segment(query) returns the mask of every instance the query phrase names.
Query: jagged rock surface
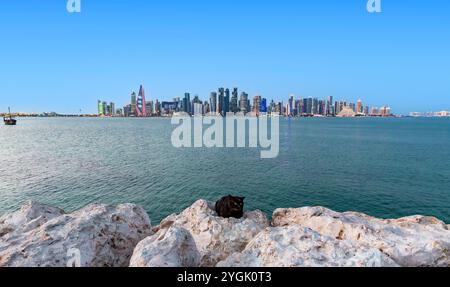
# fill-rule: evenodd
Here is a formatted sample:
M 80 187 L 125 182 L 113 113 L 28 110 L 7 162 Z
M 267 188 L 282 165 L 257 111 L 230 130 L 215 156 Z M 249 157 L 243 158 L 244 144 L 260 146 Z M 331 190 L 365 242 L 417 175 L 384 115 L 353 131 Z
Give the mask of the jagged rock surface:
M 171 266 L 192 267 L 199 266 L 203 267 L 214 266 L 220 261 L 225 259 L 233 253 L 242 251 L 252 239 L 269 225 L 266 215 L 260 211 L 247 212 L 242 219 L 227 219 L 218 217 L 211 204 L 203 200 L 199 200 L 179 215 L 173 215 L 162 221 L 160 226 L 155 230 L 157 233 L 138 244 L 131 259 L 131 267 L 150 267 Z
M 4 215 L 0 219 L 0 237 L 12 232 L 19 232 L 23 233 L 39 227 L 51 219 L 60 216 L 64 214 L 63 210 L 45 205 L 35 202 L 30 201 L 22 207 L 19 211 L 9 214 Z
M 433 217 L 417 216 L 408 217 L 392 220 L 382 220 L 364 214 L 352 212 L 340 213 L 321 207 L 307 207 L 295 209 L 277 209 L 273 215 L 273 225 L 278 227 L 298 225 L 312 229 L 322 235 L 331 237 L 343 241 L 353 241 L 363 247 L 371 247 L 379 250 L 388 256 L 401 266 L 409 267 L 432 266 L 450 266 L 450 231 L 444 223 Z
M 41 267 L 54 267 L 67 266 L 69 262 L 84 267 L 115 266 L 128 266 L 133 250 L 138 242 L 151 234 L 151 224 L 148 216 L 143 209 L 131 204 L 126 204 L 115 207 L 103 205 L 92 205 L 71 214 L 65 214 L 62 210 L 31 202 L 18 211 L 0 218 L 0 266 Z
M 366 247 L 362 247 L 350 241 L 341 241 L 327 236 L 323 236 L 311 229 L 303 227 L 299 226 L 293 226 L 269 228 L 257 235 L 248 245 L 242 253 L 235 253 L 217 265 L 219 267 L 394 267 L 398 265 L 384 254 L 375 248 Z
M 300 266 L 450 266 L 450 226 L 433 217 L 415 216 L 392 220 L 384 220 L 353 212 L 340 213 L 321 207 L 309 207 L 294 209 L 279 209 L 274 212 L 272 225 L 261 211 L 247 212 L 242 219 L 226 219 L 217 216 L 212 204 L 200 199 L 179 215 L 175 214 L 168 217 L 152 230 L 149 217 L 142 208 L 131 204 L 125 204 L 115 207 L 103 205 L 92 205 L 68 215 L 63 210 L 33 202 L 29 203 L 16 212 L 0 217 L 0 266 L 21 266 L 26 267 L 47 266 L 51 267 L 66 266 L 70 263 L 81 266 L 117 266 L 150 267 L 169 266 L 178 267 L 217 266 L 262 266 Z

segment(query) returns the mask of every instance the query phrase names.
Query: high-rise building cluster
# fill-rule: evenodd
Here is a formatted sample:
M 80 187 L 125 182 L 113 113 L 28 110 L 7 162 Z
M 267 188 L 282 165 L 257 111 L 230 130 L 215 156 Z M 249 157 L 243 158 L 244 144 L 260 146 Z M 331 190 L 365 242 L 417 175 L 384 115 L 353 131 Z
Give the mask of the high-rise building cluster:
M 184 112 L 190 115 L 220 115 L 225 116 L 229 113 L 251 113 L 255 115 L 277 115 L 289 117 L 346 117 L 369 116 L 385 117 L 392 116 L 391 110 L 389 106 L 375 107 L 370 107 L 366 105 L 360 100 L 356 102 L 336 101 L 331 96 L 326 99 L 310 98 L 296 98 L 292 94 L 288 99 L 287 103 L 270 101 L 260 95 L 255 95 L 252 100 L 247 93 L 243 92 L 239 93 L 238 88 L 229 89 L 221 87 L 216 91 L 211 92 L 208 101 L 202 101 L 197 94 L 192 97 L 190 93 L 186 92 L 183 98 L 177 97 L 170 101 L 159 102 L 158 100 L 152 101 L 146 101 L 144 88 L 141 86 L 138 95 L 134 91 L 131 95 L 130 104 L 126 105 L 123 109 L 115 110 L 113 102 L 109 104 L 99 101 L 98 114 L 106 116 L 145 117 L 171 116 L 176 113 Z
M 369 106 L 364 106 L 360 99 L 356 103 L 344 101 L 334 101 L 332 95 L 326 99 L 310 98 L 302 98 L 296 99 L 291 95 L 282 113 L 286 116 L 293 117 L 301 116 L 302 117 L 323 116 L 332 117 L 346 117 L 369 116 L 392 116 L 390 107 L 384 106 L 380 108 L 374 107 L 370 110 Z
M 109 103 L 104 101 L 99 100 L 98 103 L 98 115 L 101 116 L 112 116 L 110 117 L 117 116 L 122 116 L 122 111 L 121 109 L 117 109 L 116 111 L 115 104 L 112 102 Z

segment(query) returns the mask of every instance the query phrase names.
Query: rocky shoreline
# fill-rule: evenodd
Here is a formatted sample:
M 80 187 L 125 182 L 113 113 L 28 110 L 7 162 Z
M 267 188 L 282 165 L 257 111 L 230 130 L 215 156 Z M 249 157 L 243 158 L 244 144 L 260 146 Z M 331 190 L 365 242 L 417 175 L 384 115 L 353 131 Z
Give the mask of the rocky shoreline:
M 383 220 L 353 212 L 340 213 L 321 207 L 308 207 L 293 209 L 277 209 L 269 222 L 267 215 L 260 211 L 246 212 L 242 219 L 226 219 L 218 217 L 213 208 L 213 204 L 200 199 L 182 213 L 169 216 L 157 226 L 152 226 L 150 219 L 143 208 L 130 203 L 116 206 L 93 205 L 69 214 L 60 209 L 30 201 L 18 211 L 0 217 L 0 267 L 59 267 L 70 266 L 93 267 L 326 267 L 450 267 L 450 226 L 433 217 L 415 216 L 389 220 Z

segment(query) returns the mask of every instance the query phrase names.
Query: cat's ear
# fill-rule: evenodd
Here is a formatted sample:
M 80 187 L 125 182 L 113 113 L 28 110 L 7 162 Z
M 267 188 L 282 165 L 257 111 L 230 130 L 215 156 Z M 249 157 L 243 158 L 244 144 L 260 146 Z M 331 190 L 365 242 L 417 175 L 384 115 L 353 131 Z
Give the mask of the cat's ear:
M 243 201 L 247 198 L 245 197 L 244 197 L 239 198 Z

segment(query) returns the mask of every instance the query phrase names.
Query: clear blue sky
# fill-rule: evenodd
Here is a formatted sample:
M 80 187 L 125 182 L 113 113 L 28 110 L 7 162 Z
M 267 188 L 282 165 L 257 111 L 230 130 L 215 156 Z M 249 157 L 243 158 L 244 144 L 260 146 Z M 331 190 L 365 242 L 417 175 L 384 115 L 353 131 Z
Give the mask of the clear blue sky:
M 54 111 L 64 113 L 95 112 L 97 99 L 113 101 L 120 107 L 129 102 L 129 93 L 143 83 L 150 99 L 169 100 L 187 91 L 204 99 L 219 86 L 238 87 L 251 95 L 260 94 L 269 99 L 286 100 L 290 94 L 303 97 L 326 97 L 331 95 L 339 99 L 354 101 L 360 98 L 370 106 L 391 105 L 395 113 L 450 109 L 450 0 L 382 0 L 383 14 L 370 14 L 366 12 L 366 0 L 158 0 L 82 0 L 82 14 L 70 14 L 66 12 L 66 0 L 1 0 L 0 8 L 0 111 L 10 105 L 17 111 L 39 112 Z

